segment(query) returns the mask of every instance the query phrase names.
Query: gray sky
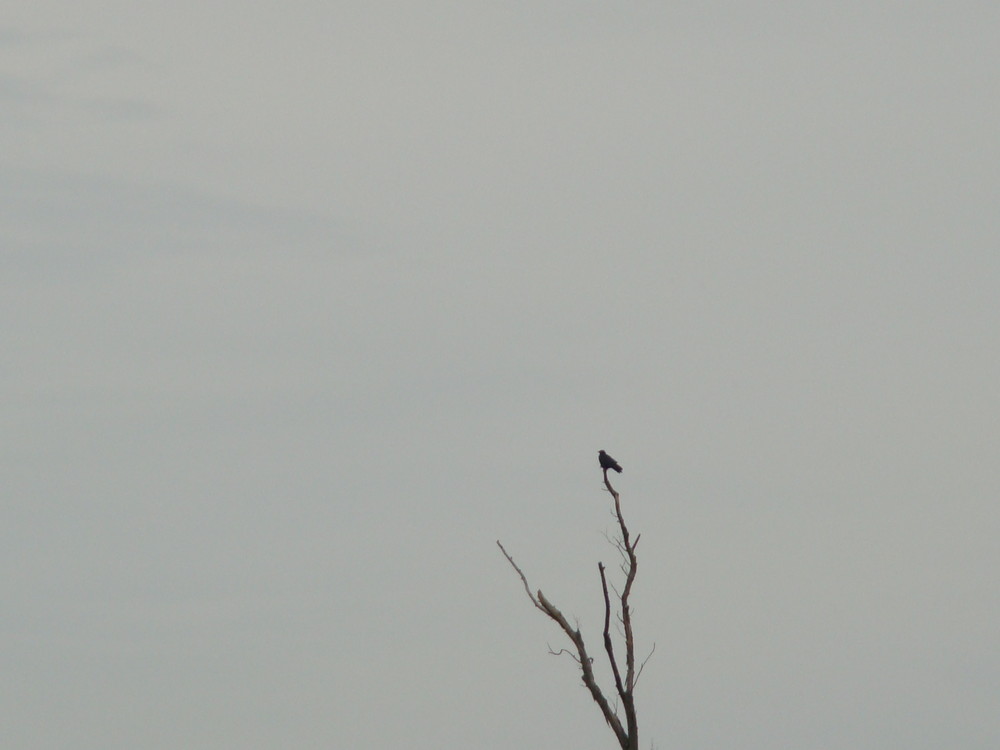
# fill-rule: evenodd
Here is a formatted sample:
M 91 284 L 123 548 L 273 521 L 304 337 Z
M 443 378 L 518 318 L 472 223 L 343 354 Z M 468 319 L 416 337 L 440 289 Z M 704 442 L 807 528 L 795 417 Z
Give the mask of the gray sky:
M 626 467 L 618 483 L 632 528 L 643 536 L 634 602 L 641 651 L 657 646 L 638 689 L 643 747 L 732 750 L 994 750 L 1000 737 L 1000 393 L 996 291 L 1000 288 L 1000 10 L 986 2 L 713 3 L 477 2 L 41 2 L 7 7 L 0 33 L 0 280 L 3 497 L 0 746 L 28 750 L 259 750 L 275 748 L 611 748 L 613 741 L 569 661 L 546 656 L 561 634 L 532 607 L 493 542 L 500 537 L 539 588 L 579 621 L 596 654 L 601 617 L 597 561 L 615 562 L 595 452 L 604 447 Z

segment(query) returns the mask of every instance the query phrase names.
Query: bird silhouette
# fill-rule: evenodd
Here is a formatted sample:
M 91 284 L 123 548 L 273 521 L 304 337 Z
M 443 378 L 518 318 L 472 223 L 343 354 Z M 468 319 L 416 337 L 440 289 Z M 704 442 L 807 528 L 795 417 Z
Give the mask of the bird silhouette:
M 602 469 L 606 471 L 609 469 L 616 471 L 618 473 L 622 473 L 623 469 L 614 458 L 607 454 L 604 450 L 599 450 L 599 462 Z

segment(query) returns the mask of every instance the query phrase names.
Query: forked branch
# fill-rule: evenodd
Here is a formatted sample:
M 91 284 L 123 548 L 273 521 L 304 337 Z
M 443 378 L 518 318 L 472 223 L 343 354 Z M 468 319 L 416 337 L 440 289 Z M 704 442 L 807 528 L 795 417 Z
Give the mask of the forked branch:
M 594 675 L 592 658 L 588 654 L 584 640 L 578 628 L 572 627 L 562 612 L 545 597 L 541 590 L 533 594 L 523 572 L 498 539 L 497 544 L 508 561 L 521 578 L 527 593 L 533 604 L 557 624 L 571 641 L 577 652 L 577 661 L 581 669 L 583 683 L 589 691 L 618 740 L 622 748 L 628 748 L 628 737 L 618 717 L 601 690 Z
M 612 615 L 612 599 L 604 563 L 598 565 L 605 607 L 603 642 L 613 676 L 617 697 L 613 707 L 598 684 L 594 675 L 592 658 L 588 654 L 584 640 L 579 628 L 574 628 L 558 608 L 551 603 L 539 589 L 533 593 L 525 575 L 498 539 L 497 544 L 507 560 L 520 577 L 526 592 L 533 605 L 556 623 L 573 644 L 584 683 L 615 735 L 622 750 L 638 750 L 638 733 L 634 697 L 634 688 L 638 676 L 635 669 L 634 641 L 629 600 L 637 568 L 635 550 L 639 540 L 638 534 L 632 542 L 621 509 L 620 497 L 610 482 L 605 468 L 604 483 L 614 500 L 614 510 L 621 537 L 613 541 L 622 556 L 622 568 L 626 581 L 620 593 L 615 589 L 615 619 L 622 625 L 625 650 L 624 674 L 615 652 L 611 629 Z M 624 714 L 624 725 L 618 711 L 618 705 Z

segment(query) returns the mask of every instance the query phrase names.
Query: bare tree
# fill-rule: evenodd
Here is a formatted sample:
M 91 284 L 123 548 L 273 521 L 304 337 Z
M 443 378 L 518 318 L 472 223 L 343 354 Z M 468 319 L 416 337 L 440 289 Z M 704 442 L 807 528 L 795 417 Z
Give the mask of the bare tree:
M 636 547 L 639 540 L 639 534 L 632 541 L 622 513 L 619 494 L 612 486 L 608 477 L 608 467 L 602 462 L 604 484 L 614 501 L 614 511 L 620 535 L 612 540 L 622 559 L 621 568 L 626 581 L 620 592 L 615 590 L 615 618 L 620 626 L 625 648 L 624 666 L 616 654 L 612 634 L 612 600 L 604 564 L 599 561 L 598 566 L 605 608 L 603 643 L 613 676 L 617 699 L 613 707 L 597 682 L 593 670 L 593 660 L 588 653 L 584 639 L 578 627 L 574 628 L 559 609 L 548 600 L 540 589 L 533 593 L 523 572 L 498 539 L 497 544 L 510 564 L 520 577 L 526 592 L 533 605 L 556 623 L 571 641 L 576 653 L 563 649 L 552 654 L 570 653 L 580 667 L 583 681 L 613 732 L 622 750 L 638 750 L 638 731 L 634 698 L 635 685 L 645 665 L 645 661 L 636 669 L 631 607 L 629 600 L 637 569 Z

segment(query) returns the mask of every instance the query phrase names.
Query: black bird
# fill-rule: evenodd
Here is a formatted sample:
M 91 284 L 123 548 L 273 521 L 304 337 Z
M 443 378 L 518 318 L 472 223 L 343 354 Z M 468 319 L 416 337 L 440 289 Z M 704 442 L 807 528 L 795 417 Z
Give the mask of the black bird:
M 606 471 L 612 469 L 618 473 L 622 473 L 622 468 L 614 458 L 607 454 L 604 450 L 599 450 L 599 462 L 602 469 Z

